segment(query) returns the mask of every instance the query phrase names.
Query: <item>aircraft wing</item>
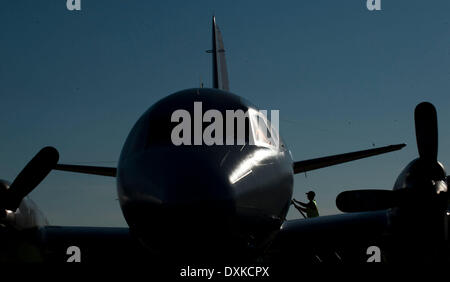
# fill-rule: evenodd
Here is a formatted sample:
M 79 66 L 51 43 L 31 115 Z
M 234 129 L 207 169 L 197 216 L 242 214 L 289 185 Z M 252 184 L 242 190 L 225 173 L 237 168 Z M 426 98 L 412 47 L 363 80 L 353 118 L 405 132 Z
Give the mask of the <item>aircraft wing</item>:
M 294 257 L 311 263 L 311 258 L 325 261 L 330 259 L 348 261 L 365 262 L 368 257 L 366 253 L 368 247 L 379 244 L 389 225 L 389 215 L 387 210 L 382 211 L 342 214 L 312 218 L 285 221 L 271 246 L 269 251 L 274 254 L 290 254 L 289 257 Z
M 313 170 L 335 165 L 356 160 L 373 156 L 399 150 L 406 146 L 406 144 L 399 144 L 393 145 L 371 149 L 341 154 L 329 156 L 307 160 L 294 162 L 293 168 L 295 174 Z
M 294 162 L 293 168 L 295 174 L 313 170 L 335 165 L 360 159 L 369 157 L 394 151 L 399 150 L 406 146 L 405 144 L 396 144 L 398 145 L 393 145 L 371 149 L 329 156 L 313 159 Z M 81 173 L 98 175 L 116 177 L 117 169 L 114 167 L 90 166 L 82 165 L 56 164 L 55 170 L 74 172 Z
M 89 174 L 100 175 L 105 176 L 116 177 L 117 169 L 113 167 L 90 166 L 80 165 L 79 165 L 57 164 L 54 170 L 66 171 L 73 172 Z
M 19 230 L 4 228 L 0 228 L 0 246 L 2 250 L 0 257 L 0 262 L 4 261 L 37 262 L 41 261 L 63 263 L 68 261 L 70 257 L 77 254 L 73 247 L 78 248 L 81 262 L 117 262 L 121 261 L 134 262 L 144 261 L 148 255 L 142 246 L 130 233 L 128 228 L 102 227 L 43 226 L 42 227 Z M 8 242 L 5 246 L 2 242 Z
M 79 248 L 81 262 L 121 262 L 125 259 L 127 263 L 149 261 L 157 263 L 161 258 L 145 250 L 139 242 L 130 233 L 129 228 L 101 227 L 81 227 L 45 226 L 24 231 L 12 230 L 5 232 L 4 228 L 0 228 L 0 244 L 2 248 L 2 255 L 0 261 L 22 261 L 67 262 L 74 254 L 73 247 Z M 302 262 L 311 263 L 311 259 L 318 259 L 329 262 L 330 256 L 337 256 L 340 260 L 347 261 L 364 262 L 367 258 L 366 251 L 368 247 L 373 245 L 377 246 L 388 226 L 389 222 L 388 211 L 384 211 L 344 214 L 286 221 L 271 244 L 267 252 L 274 262 L 283 262 L 283 258 L 297 264 Z M 9 242 L 4 247 L 1 242 Z
M 141 245 L 130 233 L 128 227 L 124 228 L 110 227 L 73 227 L 47 226 L 40 229 L 43 246 L 45 253 L 45 260 L 55 262 L 66 262 L 71 255 L 67 254 L 69 247 L 74 246 L 78 247 L 81 255 L 81 262 L 108 262 L 121 261 L 125 258 L 129 261 L 138 261 L 143 259 L 146 255 Z

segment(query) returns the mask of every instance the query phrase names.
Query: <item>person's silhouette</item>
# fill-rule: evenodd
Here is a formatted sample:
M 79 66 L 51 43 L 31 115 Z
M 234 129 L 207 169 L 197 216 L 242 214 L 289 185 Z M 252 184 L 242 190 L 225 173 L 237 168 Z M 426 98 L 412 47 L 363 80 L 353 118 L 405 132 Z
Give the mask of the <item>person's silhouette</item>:
M 316 201 L 314 200 L 315 196 L 315 192 L 311 191 L 310 191 L 306 193 L 306 194 L 309 201 L 308 203 L 304 203 L 294 199 L 290 202 L 294 205 L 294 207 L 298 209 L 300 213 L 301 213 L 305 212 L 308 219 L 309 218 L 317 217 L 320 215 L 319 214 Z

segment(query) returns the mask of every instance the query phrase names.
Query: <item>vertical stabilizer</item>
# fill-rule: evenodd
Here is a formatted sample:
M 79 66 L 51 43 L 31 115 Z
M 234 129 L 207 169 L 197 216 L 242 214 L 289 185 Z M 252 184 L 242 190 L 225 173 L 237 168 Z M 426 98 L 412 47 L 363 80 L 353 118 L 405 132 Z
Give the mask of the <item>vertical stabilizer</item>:
M 211 49 L 213 64 L 213 88 L 221 89 L 222 90 L 229 91 L 229 84 L 228 75 L 225 56 L 225 51 L 222 36 L 218 26 L 217 26 L 214 15 L 212 21 L 212 51 Z

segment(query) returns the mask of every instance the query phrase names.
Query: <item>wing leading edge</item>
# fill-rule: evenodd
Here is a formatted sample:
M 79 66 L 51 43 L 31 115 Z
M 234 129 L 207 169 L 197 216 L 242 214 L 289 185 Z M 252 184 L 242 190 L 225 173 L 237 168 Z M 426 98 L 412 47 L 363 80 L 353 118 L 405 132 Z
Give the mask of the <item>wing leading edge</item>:
M 335 165 L 360 159 L 369 157 L 394 151 L 399 150 L 406 146 L 405 144 L 398 144 L 378 148 L 353 152 L 329 156 L 313 159 L 294 162 L 293 167 L 295 174 L 313 170 Z M 81 165 L 56 164 L 55 170 L 72 172 L 89 174 L 105 176 L 116 177 L 117 169 L 114 167 L 89 166 Z
M 104 176 L 116 177 L 117 171 L 117 169 L 113 167 L 90 166 L 79 165 L 57 164 L 54 170 L 82 173 L 87 174 L 99 175 Z
M 377 148 L 341 154 L 306 160 L 294 162 L 293 166 L 294 174 L 305 172 L 322 168 L 356 160 L 373 156 L 399 150 L 406 146 L 406 144 L 398 144 L 396 145 L 391 145 Z

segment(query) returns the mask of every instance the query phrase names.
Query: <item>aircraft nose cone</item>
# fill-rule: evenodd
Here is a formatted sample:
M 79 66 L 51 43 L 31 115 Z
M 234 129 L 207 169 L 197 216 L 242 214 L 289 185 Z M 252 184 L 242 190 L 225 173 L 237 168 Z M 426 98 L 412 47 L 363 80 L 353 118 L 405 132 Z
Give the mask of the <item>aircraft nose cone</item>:
M 122 183 L 126 186 L 125 194 L 137 201 L 148 201 L 155 204 L 168 205 L 198 204 L 207 201 L 223 201 L 231 198 L 231 193 L 229 181 L 220 165 L 219 161 L 197 151 L 193 148 L 192 150 L 175 150 L 172 148 L 165 150 L 160 149 L 143 153 L 136 158 L 130 161 L 130 165 L 126 166 L 125 171 L 119 172 L 119 176 Z
M 119 171 L 119 193 L 123 212 L 131 228 L 135 229 L 146 242 L 153 247 L 168 247 L 185 248 L 189 246 L 195 246 L 195 242 L 202 241 L 202 245 L 212 238 L 216 239 L 226 234 L 230 228 L 229 224 L 234 216 L 234 202 L 230 183 L 224 170 L 220 168 L 220 160 L 212 159 L 210 153 L 208 157 L 196 148 L 180 150 L 163 150 L 159 150 L 145 152 L 125 166 L 123 172 Z

